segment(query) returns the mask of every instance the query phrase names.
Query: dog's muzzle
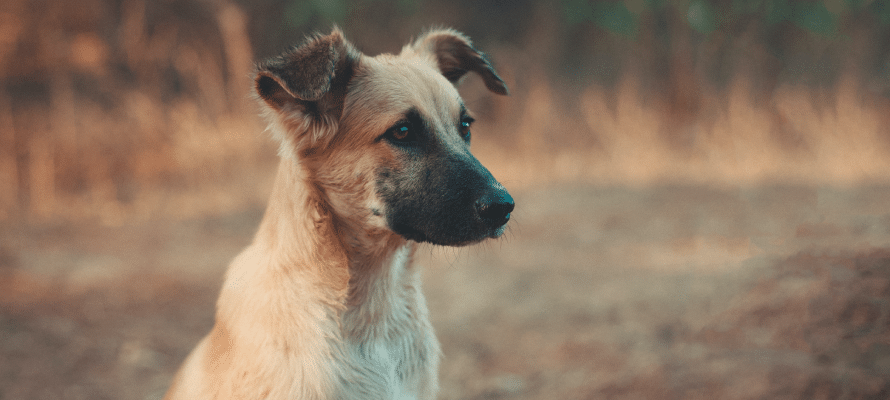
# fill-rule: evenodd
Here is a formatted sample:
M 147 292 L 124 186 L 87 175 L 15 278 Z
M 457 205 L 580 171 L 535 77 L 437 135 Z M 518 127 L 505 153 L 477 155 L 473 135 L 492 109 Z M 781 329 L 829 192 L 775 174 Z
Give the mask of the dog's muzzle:
M 479 242 L 486 239 L 500 237 L 504 232 L 515 206 L 513 198 L 501 184 L 469 152 L 443 158 L 427 157 L 425 168 L 416 169 L 414 174 L 399 175 L 384 169 L 380 179 L 381 195 L 387 207 L 386 216 L 389 227 L 406 239 L 440 245 L 461 246 Z

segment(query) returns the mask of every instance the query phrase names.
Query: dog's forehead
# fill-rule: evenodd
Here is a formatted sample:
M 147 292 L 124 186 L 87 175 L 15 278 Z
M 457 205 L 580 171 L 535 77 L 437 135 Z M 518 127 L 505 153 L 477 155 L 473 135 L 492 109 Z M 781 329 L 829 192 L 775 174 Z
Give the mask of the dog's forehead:
M 385 129 L 403 117 L 408 110 L 416 110 L 426 118 L 451 120 L 460 114 L 462 101 L 457 90 L 438 70 L 433 61 L 418 57 L 399 57 L 386 54 L 375 57 L 363 57 L 360 72 L 354 76 L 346 101 L 346 110 L 354 117 L 365 119 L 362 123 L 378 130 Z

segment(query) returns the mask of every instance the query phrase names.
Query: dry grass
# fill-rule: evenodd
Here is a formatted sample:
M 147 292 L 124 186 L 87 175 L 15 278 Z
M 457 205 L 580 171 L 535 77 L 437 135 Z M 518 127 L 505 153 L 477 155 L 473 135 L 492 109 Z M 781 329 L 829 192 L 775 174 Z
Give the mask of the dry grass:
M 634 76 L 627 76 L 612 90 L 590 85 L 574 102 L 578 105 L 577 114 L 562 108 L 552 87 L 542 78 L 524 93 L 508 100 L 520 103 L 503 120 L 515 121 L 516 131 L 495 133 L 496 140 L 515 140 L 516 144 L 503 146 L 480 135 L 482 157 L 490 158 L 506 179 L 531 185 L 549 181 L 644 185 L 663 182 L 678 182 L 723 185 L 753 185 L 767 183 L 791 183 L 845 185 L 887 182 L 890 177 L 890 101 L 883 97 L 862 91 L 852 78 L 842 80 L 833 91 L 825 91 L 801 85 L 782 84 L 764 101 L 757 101 L 749 80 L 738 78 L 721 94 L 701 94 L 704 106 L 693 115 L 676 115 L 665 102 L 646 101 L 646 90 Z M 482 131 L 498 130 L 498 122 L 488 121 Z
M 0 181 L 8 190 L 0 191 L 0 219 L 23 217 L 39 221 L 58 219 L 98 219 L 111 225 L 127 218 L 228 211 L 262 197 L 264 180 L 251 178 L 251 172 L 270 164 L 269 147 L 248 94 L 253 55 L 246 31 L 246 17 L 234 4 L 215 4 L 185 11 L 195 14 L 166 19 L 182 10 L 160 10 L 141 1 L 128 1 L 120 5 L 116 35 L 111 38 L 97 36 L 100 22 L 75 13 L 73 22 L 56 21 L 66 11 L 63 5 L 53 13 L 41 14 L 24 10 L 3 15 L 22 31 L 8 33 L 4 40 L 36 45 L 39 54 L 29 57 L 35 65 L 59 64 L 57 71 L 17 70 L 11 67 L 2 72 L 10 89 L 0 95 L 0 124 L 4 146 L 0 146 Z M 27 25 L 54 22 L 53 28 L 29 30 Z M 234 179 L 244 195 L 229 196 Z M 188 22 L 195 22 L 198 28 L 188 29 Z M 16 37 L 36 33 L 36 38 Z
M 788 65 L 775 67 L 763 37 L 753 28 L 731 27 L 704 42 L 681 23 L 668 19 L 672 47 L 665 49 L 656 39 L 660 33 L 645 27 L 636 42 L 582 29 L 583 35 L 567 34 L 560 22 L 537 7 L 531 23 L 535 33 L 518 40 L 522 46 L 478 40 L 491 55 L 514 94 L 508 98 L 494 98 L 475 79 L 464 84 L 464 96 L 479 115 L 476 152 L 497 176 L 512 186 L 528 186 L 551 181 L 644 185 L 668 181 L 724 185 L 794 182 L 847 185 L 888 181 L 890 162 L 890 101 L 884 94 L 887 79 L 848 66 L 869 61 L 883 28 L 852 22 L 846 44 L 786 29 L 783 40 L 804 43 L 787 51 L 804 60 L 850 60 L 825 66 L 839 79 L 814 82 L 787 78 Z M 250 95 L 253 52 L 249 35 L 252 18 L 228 0 L 164 4 L 140 0 L 117 2 L 94 0 L 87 6 L 49 0 L 45 11 L 33 8 L 24 0 L 10 0 L 0 7 L 0 183 L 0 220 L 30 221 L 95 220 L 114 225 L 124 220 L 217 214 L 264 202 L 275 159 L 273 145 L 264 133 Z M 584 60 L 588 52 L 603 52 L 621 66 L 614 80 L 588 80 L 572 86 L 554 76 L 554 55 L 567 51 Z M 706 77 L 721 66 L 714 58 L 721 43 L 729 48 L 734 70 L 720 87 Z M 569 50 L 578 36 L 596 48 Z M 367 26 L 345 27 L 347 31 L 368 31 Z

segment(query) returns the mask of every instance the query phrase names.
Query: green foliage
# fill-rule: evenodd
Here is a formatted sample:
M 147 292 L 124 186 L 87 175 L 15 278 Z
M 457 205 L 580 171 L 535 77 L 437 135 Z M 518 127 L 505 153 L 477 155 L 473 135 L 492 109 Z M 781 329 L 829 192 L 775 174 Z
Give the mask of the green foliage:
M 396 5 L 398 6 L 398 10 L 404 15 L 410 15 L 415 13 L 419 11 L 422 1 L 418 0 L 396 0 Z
M 593 8 L 594 12 L 594 22 L 598 25 L 610 31 L 627 36 L 633 35 L 637 30 L 637 16 L 629 11 L 624 2 L 619 1 L 613 2 L 597 2 Z
M 321 18 L 329 22 L 341 22 L 346 15 L 347 5 L 345 0 L 295 0 L 286 4 L 284 14 L 284 18 L 288 25 L 292 27 L 301 27 L 306 25 L 316 16 Z
M 640 15 L 644 13 L 656 13 L 675 12 L 695 31 L 707 35 L 740 18 L 757 17 L 763 24 L 772 25 L 786 21 L 814 34 L 827 37 L 837 37 L 841 19 L 846 15 L 857 13 L 871 13 L 881 25 L 890 25 L 890 0 L 733 0 L 729 1 L 701 0 L 563 0 L 561 4 L 565 23 L 570 27 L 585 22 L 590 22 L 611 32 L 625 36 L 634 36 L 638 28 Z
M 591 2 L 586 0 L 563 0 L 563 14 L 568 25 L 572 26 L 584 22 L 591 22 L 611 32 L 626 36 L 633 36 L 637 30 L 637 22 L 638 16 L 629 10 L 624 1 L 595 1 Z
M 890 25 L 890 0 L 877 0 L 869 4 L 865 7 L 869 12 L 876 16 L 877 20 L 884 26 Z
M 296 28 L 307 26 L 314 19 L 320 19 L 327 23 L 343 23 L 348 15 L 361 3 L 391 3 L 404 16 L 410 15 L 418 11 L 423 1 L 418 0 L 308 0 L 291 0 L 286 3 L 283 17 L 288 26 Z
M 811 32 L 825 36 L 835 36 L 837 29 L 837 23 L 838 15 L 829 11 L 826 7 L 824 1 L 810 3 L 806 2 L 795 3 L 796 9 L 792 17 L 792 22 L 801 27 Z
M 773 0 L 762 2 L 764 10 L 763 10 L 765 22 L 770 25 L 778 23 L 792 18 L 793 12 L 788 0 Z M 753 11 L 760 11 L 756 9 Z
M 708 34 L 717 29 L 717 25 L 715 9 L 707 0 L 693 0 L 689 5 L 686 14 L 686 21 L 692 28 L 701 33 Z
M 594 19 L 594 13 L 593 8 L 588 0 L 563 0 L 562 3 L 563 14 L 565 21 L 568 25 L 573 26 L 586 21 L 590 21 Z

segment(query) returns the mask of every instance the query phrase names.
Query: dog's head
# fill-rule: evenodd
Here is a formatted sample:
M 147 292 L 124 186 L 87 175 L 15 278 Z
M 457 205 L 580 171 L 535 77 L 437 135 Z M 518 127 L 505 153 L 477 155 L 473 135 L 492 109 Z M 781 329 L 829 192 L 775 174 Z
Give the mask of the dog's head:
M 437 30 L 426 33 L 403 49 L 399 55 L 384 54 L 374 57 L 361 55 L 336 28 L 330 35 L 311 38 L 303 45 L 257 66 L 256 89 L 265 106 L 272 130 L 281 141 L 282 157 L 296 157 L 307 170 L 309 183 L 320 191 L 336 216 L 343 220 L 359 222 L 365 230 L 391 231 L 407 239 L 444 245 L 461 245 L 501 236 L 514 206 L 513 199 L 469 151 L 473 119 L 455 88 L 468 71 L 478 73 L 492 93 L 507 94 L 507 88 L 483 54 L 473 48 L 468 38 L 452 30 Z

